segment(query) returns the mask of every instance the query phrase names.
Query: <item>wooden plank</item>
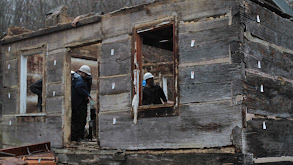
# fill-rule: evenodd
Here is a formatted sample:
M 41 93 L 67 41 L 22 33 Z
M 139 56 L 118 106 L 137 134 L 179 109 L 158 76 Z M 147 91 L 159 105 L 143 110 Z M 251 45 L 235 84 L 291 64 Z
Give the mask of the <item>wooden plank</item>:
M 18 89 L 14 88 L 5 88 L 3 89 L 2 98 L 3 99 L 2 102 L 3 106 L 2 115 L 10 114 L 14 114 L 18 113 L 18 106 L 17 104 L 19 99 L 18 95 L 19 97 Z
M 191 84 L 210 83 L 216 83 L 229 82 L 235 79 L 239 79 L 241 76 L 240 70 L 240 66 L 237 64 L 214 64 L 210 65 L 202 65 L 198 66 L 182 67 L 179 66 L 179 84 Z M 194 79 L 191 79 L 191 72 L 194 71 Z
M 18 146 L 21 145 L 28 145 L 36 143 L 40 143 L 46 141 L 50 141 L 52 147 L 62 147 L 63 145 L 62 134 L 62 122 L 63 120 L 61 116 L 55 116 L 37 117 L 33 117 L 29 116 L 31 117 L 7 117 L 3 118 L 3 122 L 5 122 L 5 124 L 1 125 L 4 127 L 2 127 L 4 131 L 2 140 L 3 144 Z M 8 124 L 11 119 L 11 125 Z
M 98 50 L 96 45 L 87 45 L 89 46 L 84 46 L 73 49 L 72 48 L 70 53 L 72 57 L 78 57 L 86 59 L 88 59 L 86 58 L 91 59 L 97 61 L 98 54 Z
M 34 144 L 30 145 L 17 147 L 2 149 L 0 149 L 0 152 L 14 154 L 16 156 L 29 155 L 34 152 L 39 152 L 41 151 L 46 152 L 51 149 L 50 144 L 50 142 L 44 142 L 42 143 Z M 5 156 L 3 155 L 1 154 L 1 156 Z
M 195 103 L 211 101 L 215 101 L 231 99 L 231 82 L 224 82 L 220 83 L 213 83 L 193 84 L 189 84 L 179 85 L 180 91 L 180 103 L 184 104 L 185 103 Z
M 280 76 L 291 79 L 293 78 L 293 54 L 285 53 L 286 52 L 281 52 L 273 48 L 274 47 L 267 46 L 257 43 L 252 42 L 245 40 L 245 44 L 243 46 L 243 51 L 245 55 L 245 59 L 246 67 L 247 68 L 258 70 L 265 73 L 277 76 Z M 260 61 L 260 67 L 262 68 L 258 68 L 258 61 Z
M 113 75 L 126 74 L 130 73 L 131 51 L 131 44 L 130 39 L 126 39 L 128 40 L 124 40 L 110 43 L 106 43 L 101 45 L 100 60 L 100 76 L 109 76 Z M 111 55 L 111 50 L 114 49 L 114 55 Z
M 219 58 L 224 58 L 229 57 L 229 52 L 230 54 L 229 47 L 232 42 L 233 44 L 233 38 L 232 40 L 228 39 L 221 39 L 223 40 L 218 40 L 209 42 L 192 47 L 189 45 L 191 44 L 191 40 L 190 40 L 188 45 L 185 45 L 188 43 L 182 43 L 180 39 L 179 42 L 180 46 L 179 51 L 179 59 L 181 64 L 184 63 L 197 62 L 203 60 L 209 60 Z
M 59 113 L 57 114 L 62 114 L 63 109 L 64 105 L 64 96 L 57 96 L 55 97 L 50 97 L 48 98 L 47 96 L 46 101 L 46 114 L 54 114 Z
M 288 36 L 292 38 L 293 36 L 293 29 L 288 27 L 292 27 L 293 26 L 293 22 L 288 19 L 284 18 L 269 10 L 268 9 L 250 1 L 247 1 L 244 6 L 246 10 L 242 11 L 242 17 L 244 17 L 247 19 L 257 22 L 257 15 L 259 15 L 260 20 L 262 25 L 263 25 L 277 32 Z
M 234 127 L 241 127 L 241 111 L 240 106 L 231 106 L 229 101 L 225 103 L 203 104 L 193 104 L 182 106 L 180 108 L 180 116 L 172 117 L 163 117 L 143 118 L 138 120 L 138 124 L 134 124 L 129 112 L 107 113 L 99 113 L 100 123 L 100 140 L 102 148 L 129 149 L 156 149 L 179 148 L 191 148 L 218 147 L 231 145 L 230 136 Z M 116 124 L 113 126 L 113 118 L 116 118 Z
M 228 39 L 232 39 L 236 41 L 238 40 L 239 29 L 239 25 L 230 25 L 232 26 L 217 27 L 219 28 L 210 29 L 199 31 L 197 33 L 196 29 L 188 31 L 188 33 L 180 33 L 179 31 L 179 41 L 180 45 L 184 45 L 186 47 L 191 47 L 191 40 L 195 40 L 195 44 L 194 47 L 197 47 L 207 43 L 213 41 Z M 178 48 L 182 48 L 181 46 Z
M 251 113 L 268 116 L 287 117 L 293 117 L 293 84 L 285 81 L 281 79 L 275 80 L 250 73 L 247 73 L 243 88 L 243 94 L 247 97 L 244 101 L 245 105 L 247 105 L 248 112 Z M 263 84 L 264 92 L 260 92 L 260 86 Z
M 126 76 L 117 77 L 109 78 L 100 78 L 100 82 L 99 93 L 101 95 L 110 95 L 119 94 L 127 92 L 130 92 L 131 88 L 131 79 L 130 75 L 126 75 Z M 114 90 L 113 88 L 114 86 Z
M 68 24 L 60 24 L 53 27 L 48 28 L 46 29 L 42 29 L 35 31 L 34 32 L 22 35 L 14 36 L 16 37 L 6 39 L 2 39 L 0 43 L 3 44 L 5 44 L 22 40 L 35 37 L 46 35 L 57 32 L 69 29 L 76 28 L 72 26 L 71 23 L 66 23 Z M 95 22 L 99 22 L 102 20 L 101 17 L 102 16 L 93 16 L 88 18 L 87 18 L 79 21 L 77 26 L 81 26 L 91 24 Z
M 18 63 L 17 59 L 13 59 L 13 60 L 4 61 L 3 63 L 3 67 L 1 67 L 2 73 L 5 78 L 3 78 L 3 87 L 10 87 L 17 86 L 18 84 L 18 70 L 19 72 L 18 67 Z
M 246 30 L 252 34 L 252 35 L 257 37 L 268 42 L 270 42 L 279 46 L 290 49 L 293 49 L 293 41 L 292 37 L 289 36 L 279 32 L 274 29 L 271 29 L 271 28 L 261 24 L 259 24 L 255 22 L 250 21 L 246 21 L 245 23 L 246 27 Z
M 111 111 L 121 111 L 130 110 L 131 104 L 131 96 L 130 92 L 126 92 L 126 93 L 117 94 L 113 95 L 101 95 L 99 96 L 100 104 L 100 112 Z
M 226 165 L 239 164 L 243 164 L 243 161 L 242 154 L 216 153 L 184 153 L 186 154 L 178 153 L 174 153 L 170 154 L 168 153 L 166 154 L 133 154 L 125 155 L 125 163 L 128 164 L 150 164 L 154 165 L 169 164 L 192 164 L 196 165 L 207 164 L 221 164 Z M 113 155 L 103 155 L 99 156 L 99 163 L 104 164 L 114 164 L 119 163 L 122 161 L 120 160 L 115 160 Z
M 205 30 L 217 28 L 223 27 L 227 27 L 229 23 L 229 18 L 226 14 L 229 12 L 227 10 L 227 13 L 224 13 L 216 18 L 210 17 L 212 18 L 204 18 L 203 20 L 195 21 L 180 23 L 179 25 L 180 33 L 192 33 Z
M 64 49 L 59 49 L 59 50 L 51 52 L 48 53 L 46 64 L 47 62 L 47 67 L 46 72 L 47 70 L 47 79 L 46 77 L 47 83 L 54 82 L 58 82 L 63 81 L 63 69 L 64 57 L 65 53 L 66 53 Z M 54 61 L 56 60 L 56 65 L 54 65 Z
M 195 66 L 189 67 L 185 67 L 179 68 L 179 77 L 180 83 L 179 81 L 180 91 L 180 103 L 200 102 L 207 101 L 214 101 L 218 100 L 231 99 L 231 85 L 232 81 L 235 81 L 241 77 L 241 72 L 239 64 L 214 64 L 212 65 Z M 194 71 L 195 78 L 191 80 L 191 72 Z
M 293 140 L 292 136 L 293 134 L 293 121 L 287 120 L 279 120 L 259 119 L 254 119 L 247 122 L 247 128 L 244 135 L 245 136 L 246 150 L 245 152 L 249 153 L 253 153 L 254 158 L 265 157 L 272 157 L 289 156 L 293 156 L 293 150 L 292 146 Z M 267 129 L 263 129 L 263 123 L 264 121 Z

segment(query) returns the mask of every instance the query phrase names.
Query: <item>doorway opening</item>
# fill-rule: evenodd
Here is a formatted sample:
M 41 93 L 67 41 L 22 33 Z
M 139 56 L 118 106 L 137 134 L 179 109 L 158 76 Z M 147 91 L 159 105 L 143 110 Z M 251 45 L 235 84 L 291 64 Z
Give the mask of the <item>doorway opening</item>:
M 93 142 L 97 142 L 98 136 L 98 111 L 97 107 L 98 97 L 98 62 L 97 60 L 99 44 L 93 44 L 89 45 L 70 48 L 68 55 L 70 65 L 69 69 L 71 74 L 66 78 L 71 80 L 66 84 L 70 84 L 70 96 L 72 100 L 71 94 L 76 94 L 72 90 L 78 91 L 72 88 L 77 88 L 76 82 L 79 76 L 85 84 L 86 88 L 83 88 L 90 94 L 90 98 L 84 96 L 80 97 L 81 102 L 77 104 L 72 102 L 69 103 L 71 108 L 67 111 L 71 111 L 71 115 L 70 119 L 68 118 L 71 122 L 70 126 L 71 128 L 69 141 Z M 81 72 L 82 71 L 81 67 L 85 65 L 90 68 L 90 74 L 86 74 L 86 78 Z M 81 129 L 76 129 L 76 127 L 81 127 Z

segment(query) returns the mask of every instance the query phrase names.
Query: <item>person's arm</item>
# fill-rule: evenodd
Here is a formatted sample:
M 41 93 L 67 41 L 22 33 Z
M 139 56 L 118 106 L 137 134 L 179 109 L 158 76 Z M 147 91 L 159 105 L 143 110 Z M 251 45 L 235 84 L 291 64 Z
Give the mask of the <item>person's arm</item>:
M 160 86 L 160 96 L 165 104 L 166 102 L 167 104 L 167 100 L 166 97 L 162 88 Z
M 41 79 L 37 81 L 30 86 L 31 93 L 32 91 L 35 95 L 36 94 L 41 97 L 42 95 L 42 79 Z
M 84 85 L 84 84 L 79 81 L 75 83 L 75 87 L 78 94 L 85 97 L 90 97 L 91 98 L 90 94 L 89 94 Z

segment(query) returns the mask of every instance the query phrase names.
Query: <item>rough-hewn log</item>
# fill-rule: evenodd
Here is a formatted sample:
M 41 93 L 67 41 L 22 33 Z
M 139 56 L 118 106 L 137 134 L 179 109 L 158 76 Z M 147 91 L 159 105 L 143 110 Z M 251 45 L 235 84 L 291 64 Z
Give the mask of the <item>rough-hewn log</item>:
M 246 98 L 244 102 L 247 106 L 249 114 L 250 113 L 258 114 L 267 116 L 288 117 L 293 117 L 293 84 L 289 82 L 284 81 L 283 79 L 275 80 L 250 73 L 247 73 L 243 88 L 244 88 L 243 92 Z M 260 91 L 261 85 L 263 85 L 263 92 Z
M 18 77 L 19 73 L 18 75 L 19 70 L 18 67 L 18 63 L 17 59 L 13 59 L 15 60 L 9 60 L 4 62 L 3 67 L 4 68 L 0 67 L 4 70 L 2 71 L 1 71 L 4 77 L 3 78 L 3 87 L 10 87 L 18 85 Z
M 254 119 L 247 122 L 247 128 L 245 131 L 246 151 L 244 152 L 253 153 L 254 158 L 263 157 L 272 157 L 289 156 L 293 156 L 293 150 L 292 146 L 293 140 L 292 136 L 293 134 L 293 122 L 289 120 L 278 120 L 258 119 Z M 267 129 L 263 129 L 263 123 L 264 121 Z
M 100 112 L 111 111 L 121 111 L 130 110 L 131 102 L 131 96 L 130 92 L 128 92 L 124 93 L 111 95 L 101 95 L 99 96 L 100 106 Z
M 109 76 L 113 75 L 126 74 L 130 73 L 130 69 L 131 63 L 130 65 L 131 59 L 131 44 L 129 39 L 128 39 L 126 40 L 125 40 L 109 43 L 102 44 L 101 48 L 100 57 L 100 76 Z M 115 53 L 112 56 L 111 53 Z M 110 52 L 113 51 L 114 49 L 114 52 Z
M 245 60 L 246 68 L 255 69 L 268 74 L 275 76 L 281 76 L 286 78 L 293 79 L 293 54 L 291 54 L 279 51 L 272 47 L 263 45 L 258 43 L 251 42 L 247 40 L 245 40 L 245 44 L 243 45 L 243 49 L 245 56 Z M 262 68 L 258 68 L 258 60 L 260 63 L 260 67 Z
M 118 94 L 126 92 L 129 92 L 131 89 L 131 79 L 130 75 L 124 75 L 122 76 L 110 78 L 100 78 L 100 82 L 99 93 L 101 95 L 111 95 Z
M 62 120 L 63 120 L 61 116 L 48 116 L 46 117 L 16 117 L 18 118 L 12 117 L 7 117 L 3 118 L 2 128 L 3 130 L 3 138 L 2 140 L 4 145 L 8 144 L 16 146 L 30 144 L 38 143 L 46 141 L 50 141 L 51 142 L 51 146 L 56 147 L 61 147 L 62 145 Z M 9 121 L 11 121 L 11 125 L 9 125 Z
M 198 102 L 209 101 L 214 101 L 218 100 L 231 99 L 231 84 L 233 80 L 238 80 L 241 76 L 240 67 L 236 64 L 214 64 L 212 65 L 197 66 L 189 67 L 185 67 L 179 68 L 179 72 L 180 96 L 180 103 Z M 194 79 L 191 79 L 191 72 L 194 71 Z
M 229 101 L 224 103 L 204 104 L 193 104 L 182 106 L 180 108 L 180 116 L 172 117 L 163 117 L 141 118 L 135 126 L 129 112 L 109 113 L 100 113 L 100 140 L 102 148 L 113 148 L 136 149 L 183 148 L 192 148 L 217 147 L 231 145 L 230 136 L 234 127 L 241 127 L 241 110 L 239 106 L 231 106 Z M 113 126 L 113 118 L 116 118 L 116 124 Z

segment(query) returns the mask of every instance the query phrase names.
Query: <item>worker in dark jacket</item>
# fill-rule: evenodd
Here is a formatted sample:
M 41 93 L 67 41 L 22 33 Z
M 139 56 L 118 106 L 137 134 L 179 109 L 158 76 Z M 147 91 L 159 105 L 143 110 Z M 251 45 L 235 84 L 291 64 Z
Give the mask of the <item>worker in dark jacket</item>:
M 38 95 L 38 105 L 37 103 L 38 112 L 42 112 L 42 79 L 41 79 L 37 81 L 30 86 L 30 88 L 31 92 L 32 92 L 37 95 Z
M 163 101 L 165 105 L 167 102 L 167 100 L 162 88 L 160 86 L 156 85 L 154 85 L 154 81 L 153 77 L 155 77 L 150 73 L 149 72 L 144 75 L 144 79 L 146 82 L 146 84 L 144 88 L 143 89 L 143 105 L 160 104 L 162 104 L 161 98 Z
M 91 76 L 91 71 L 89 66 L 85 65 L 84 65 L 82 66 L 81 66 L 78 72 L 79 73 L 74 73 L 72 82 L 71 93 L 72 114 L 71 131 L 71 140 L 74 141 L 79 141 L 84 139 L 84 129 L 86 124 L 87 110 L 87 105 L 89 101 L 90 100 L 91 100 L 90 92 L 89 88 L 91 88 L 86 81 L 87 77 Z

